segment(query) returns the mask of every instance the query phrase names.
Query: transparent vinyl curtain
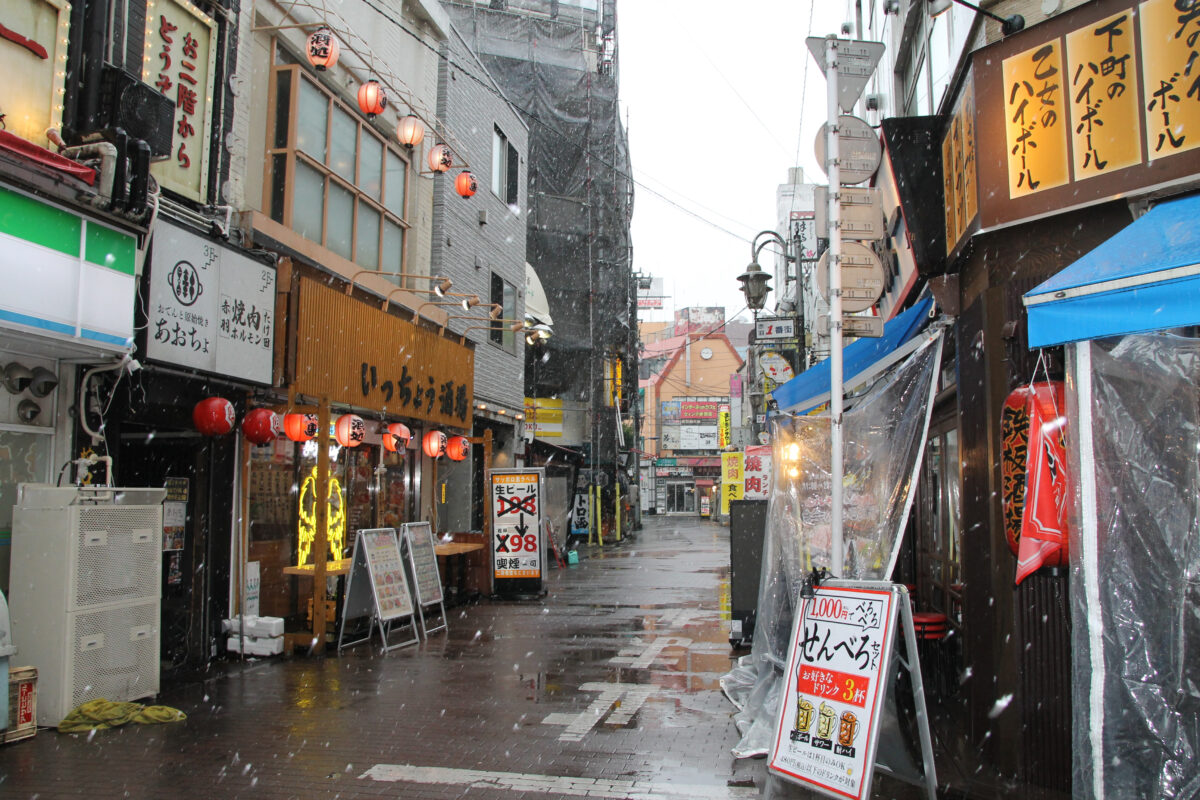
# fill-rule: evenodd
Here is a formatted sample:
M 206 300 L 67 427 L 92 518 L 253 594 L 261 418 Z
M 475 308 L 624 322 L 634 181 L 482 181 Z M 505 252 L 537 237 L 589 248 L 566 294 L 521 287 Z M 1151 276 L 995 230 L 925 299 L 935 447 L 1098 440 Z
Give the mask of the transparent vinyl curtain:
M 732 752 L 739 758 L 765 754 L 770 748 L 801 580 L 814 568 L 831 566 L 831 487 L 830 418 L 786 414 L 772 418 L 773 472 L 752 652 L 720 680 L 725 693 L 739 710 L 736 721 L 742 737 Z M 942 333 L 937 333 L 849 405 L 844 417 L 844 579 L 890 579 L 910 508 L 924 451 L 942 347 Z
M 1200 340 L 1168 335 L 1135 335 L 1070 345 L 1068 413 L 1079 422 L 1080 437 L 1071 446 L 1072 473 L 1079 476 L 1071 522 L 1070 591 L 1072 615 L 1074 797 L 1081 798 L 1192 798 L 1200 795 L 1200 473 Z

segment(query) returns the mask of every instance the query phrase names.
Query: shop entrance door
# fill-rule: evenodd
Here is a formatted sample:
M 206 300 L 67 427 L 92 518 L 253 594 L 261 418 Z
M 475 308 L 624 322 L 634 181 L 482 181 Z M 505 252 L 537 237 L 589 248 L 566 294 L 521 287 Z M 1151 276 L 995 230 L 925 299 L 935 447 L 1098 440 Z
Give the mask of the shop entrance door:
M 668 483 L 666 495 L 666 514 L 696 513 L 695 489 L 694 484 L 677 482 L 675 483 Z

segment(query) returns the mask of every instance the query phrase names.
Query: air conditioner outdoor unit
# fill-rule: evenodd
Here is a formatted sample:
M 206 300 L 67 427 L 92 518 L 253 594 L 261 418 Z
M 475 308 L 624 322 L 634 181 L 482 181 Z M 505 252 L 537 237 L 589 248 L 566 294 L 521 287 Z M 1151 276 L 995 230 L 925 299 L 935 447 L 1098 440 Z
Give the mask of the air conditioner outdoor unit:
M 40 484 L 20 484 L 13 519 L 9 598 L 13 639 L 23 663 L 37 667 L 39 676 L 38 725 L 55 726 L 75 707 L 90 700 L 133 701 L 159 692 L 163 489 L 129 488 L 54 487 Z
M 151 149 L 152 159 L 159 160 L 167 158 L 172 152 L 176 104 L 151 86 L 142 82 L 135 76 L 107 63 L 103 68 L 100 108 L 100 128 L 106 130 L 122 128 L 131 138 L 145 140 Z

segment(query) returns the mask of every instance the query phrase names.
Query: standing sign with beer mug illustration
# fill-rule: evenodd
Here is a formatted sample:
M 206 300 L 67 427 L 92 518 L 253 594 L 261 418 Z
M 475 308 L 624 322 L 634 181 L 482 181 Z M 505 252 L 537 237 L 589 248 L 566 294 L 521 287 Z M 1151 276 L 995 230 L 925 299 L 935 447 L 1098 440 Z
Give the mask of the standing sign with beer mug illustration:
M 896 594 L 885 589 L 822 586 L 814 589 L 814 597 L 802 600 L 789 647 L 788 671 L 769 766 L 775 774 L 837 798 L 868 798 L 897 615 Z

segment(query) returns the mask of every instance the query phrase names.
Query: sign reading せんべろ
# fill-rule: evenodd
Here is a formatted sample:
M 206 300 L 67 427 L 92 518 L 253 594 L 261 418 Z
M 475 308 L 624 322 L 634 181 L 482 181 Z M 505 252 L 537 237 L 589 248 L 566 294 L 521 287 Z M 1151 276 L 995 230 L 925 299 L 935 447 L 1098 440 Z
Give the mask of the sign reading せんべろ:
M 490 472 L 492 562 L 494 580 L 541 578 L 541 514 L 543 474 L 541 470 L 494 470 Z
M 888 590 L 840 586 L 815 588 L 814 597 L 802 599 L 794 627 L 769 767 L 776 774 L 833 796 L 860 799 L 869 795 L 897 611 L 894 594 Z

